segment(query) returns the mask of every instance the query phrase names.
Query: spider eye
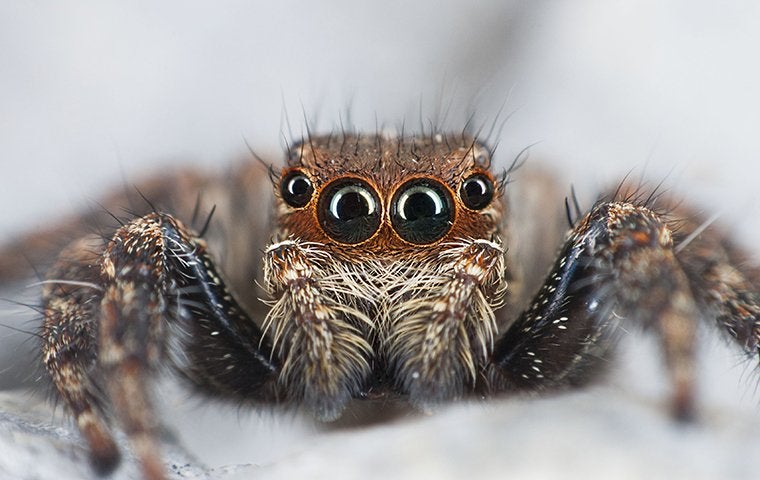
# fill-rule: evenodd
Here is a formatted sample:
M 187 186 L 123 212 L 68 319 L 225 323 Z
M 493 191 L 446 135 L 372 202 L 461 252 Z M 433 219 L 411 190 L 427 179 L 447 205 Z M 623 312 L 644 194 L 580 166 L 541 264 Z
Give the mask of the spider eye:
M 495 189 L 492 180 L 484 174 L 476 173 L 465 179 L 460 188 L 460 197 L 466 207 L 473 210 L 481 210 L 490 204 L 493 198 Z
M 436 181 L 429 179 L 415 179 L 407 182 L 398 189 L 391 203 L 391 222 L 396 232 L 402 239 L 415 244 L 429 244 L 443 237 L 451 227 L 454 213 L 452 208 L 453 202 L 446 188 Z
M 300 208 L 305 206 L 309 203 L 314 191 L 313 185 L 308 177 L 299 171 L 292 171 L 282 179 L 280 187 L 280 192 L 283 199 L 289 206 L 296 208 Z
M 318 211 L 319 222 L 328 236 L 341 243 L 352 244 L 360 243 L 371 237 L 379 228 L 381 221 L 380 203 L 373 189 L 360 179 L 340 179 L 328 185 L 320 196 Z

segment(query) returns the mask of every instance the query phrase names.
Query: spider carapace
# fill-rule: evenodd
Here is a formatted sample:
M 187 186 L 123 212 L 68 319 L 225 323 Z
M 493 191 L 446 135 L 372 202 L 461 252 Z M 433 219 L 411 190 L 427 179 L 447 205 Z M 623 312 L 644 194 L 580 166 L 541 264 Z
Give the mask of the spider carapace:
M 676 206 L 657 193 L 622 186 L 584 212 L 570 201 L 564 228 L 557 221 L 563 205 L 557 184 L 514 164 L 502 173 L 492 170 L 492 151 L 470 135 L 366 136 L 346 133 L 311 137 L 290 146 L 283 169 L 270 168 L 270 184 L 260 163 L 251 162 L 224 176 L 179 172 L 139 187 L 151 204 L 105 235 L 88 235 L 67 245 L 48 272 L 43 291 L 44 322 L 41 330 L 43 359 L 55 388 L 89 444 L 94 467 L 105 473 L 117 466 L 119 453 L 108 423 L 111 411 L 127 435 L 147 479 L 164 478 L 149 380 L 166 365 L 202 393 L 241 402 L 297 405 L 326 420 L 338 417 L 352 398 L 394 394 L 423 409 L 467 396 L 554 390 L 586 384 L 606 360 L 620 323 L 638 324 L 658 334 L 673 387 L 671 406 L 677 418 L 693 414 L 695 328 L 700 317 L 718 324 L 749 356 L 757 358 L 760 335 L 759 275 L 720 231 L 683 206 Z M 201 235 L 178 219 L 200 198 L 216 206 L 216 214 Z M 4 250 L 0 258 L 8 262 L 22 241 Z M 116 209 L 125 197 L 117 195 L 103 204 Z M 256 291 L 255 276 L 264 292 Z

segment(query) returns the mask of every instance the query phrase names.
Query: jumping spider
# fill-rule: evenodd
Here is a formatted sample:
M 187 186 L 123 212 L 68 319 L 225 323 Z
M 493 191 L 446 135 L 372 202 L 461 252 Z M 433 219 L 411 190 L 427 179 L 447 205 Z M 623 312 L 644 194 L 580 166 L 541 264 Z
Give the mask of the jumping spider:
M 139 187 L 152 204 L 106 235 L 88 235 L 67 246 L 47 274 L 43 293 L 44 321 L 41 331 L 43 360 L 56 389 L 88 443 L 95 469 L 108 473 L 118 464 L 119 452 L 111 434 L 107 412 L 112 412 L 129 438 L 147 479 L 164 478 L 149 384 L 155 373 L 166 365 L 202 393 L 243 402 L 299 405 L 325 421 L 337 418 L 352 398 L 403 396 L 422 410 L 457 398 L 512 392 L 542 392 L 588 383 L 608 355 L 622 318 L 658 333 L 673 388 L 673 415 L 687 419 L 694 411 L 694 347 L 697 318 L 706 317 L 718 323 L 750 357 L 757 358 L 760 339 L 760 274 L 722 234 L 687 209 L 667 202 L 661 195 L 619 188 L 584 213 L 564 200 L 570 226 L 562 241 L 556 185 L 540 174 L 510 168 L 501 177 L 491 170 L 492 151 L 472 136 L 433 134 L 416 137 L 343 134 L 310 137 L 290 147 L 282 170 L 271 169 L 275 200 L 268 200 L 265 169 L 252 161 L 225 178 L 182 172 Z M 197 210 L 199 193 L 217 208 L 213 223 L 199 234 L 166 211 Z M 262 249 L 264 303 L 257 299 L 254 282 Z M 271 237 L 265 228 L 269 202 L 274 205 Z M 106 207 L 126 202 L 120 195 L 105 201 Z M 12 245 L 0 257 L 10 266 Z M 561 245 L 552 267 L 549 257 Z

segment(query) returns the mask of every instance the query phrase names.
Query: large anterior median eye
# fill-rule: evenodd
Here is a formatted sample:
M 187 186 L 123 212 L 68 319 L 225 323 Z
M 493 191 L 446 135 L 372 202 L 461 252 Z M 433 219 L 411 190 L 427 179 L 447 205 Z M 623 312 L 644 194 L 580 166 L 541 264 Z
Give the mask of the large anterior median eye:
M 319 222 L 327 235 L 339 242 L 349 244 L 361 243 L 371 237 L 377 230 L 381 222 L 381 208 L 377 195 L 372 188 L 362 180 L 351 178 L 349 179 L 340 179 L 326 186 L 319 198 L 318 211 Z
M 283 199 L 290 207 L 299 208 L 306 206 L 309 202 L 314 192 L 313 186 L 309 178 L 301 172 L 296 170 L 287 174 L 282 178 L 280 186 L 280 192 Z
M 411 243 L 418 244 L 427 244 L 432 243 L 443 237 L 451 227 L 454 215 L 452 199 L 446 188 L 436 181 L 425 178 L 411 180 L 402 185 L 395 194 L 391 203 L 391 221 L 394 229 L 401 238 Z

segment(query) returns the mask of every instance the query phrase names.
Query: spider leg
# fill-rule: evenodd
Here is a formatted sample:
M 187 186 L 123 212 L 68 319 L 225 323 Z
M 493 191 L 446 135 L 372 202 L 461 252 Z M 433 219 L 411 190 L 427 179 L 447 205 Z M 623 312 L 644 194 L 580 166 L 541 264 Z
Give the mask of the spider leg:
M 110 472 L 118 465 L 120 457 L 118 449 L 112 437 L 105 412 L 105 402 L 95 369 L 97 361 L 97 328 L 94 319 L 98 303 L 102 295 L 99 270 L 94 266 L 98 257 L 93 251 L 99 239 L 83 238 L 61 252 L 60 259 L 48 274 L 49 280 L 43 287 L 44 321 L 41 330 L 43 361 L 61 398 L 73 416 L 82 435 L 88 443 L 91 454 L 91 462 L 96 471 L 102 474 Z
M 657 330 L 662 343 L 666 364 L 674 389 L 672 403 L 673 413 L 679 419 L 689 419 L 693 413 L 696 319 L 700 316 L 687 277 L 674 251 L 671 230 L 661 217 L 646 207 L 625 202 L 598 203 L 571 231 L 547 280 L 528 307 L 496 343 L 489 369 L 493 388 L 501 390 L 536 391 L 544 389 L 570 387 L 587 381 L 595 369 L 602 366 L 606 354 L 613 344 L 617 324 L 623 319 Z
M 700 305 L 717 323 L 745 352 L 747 356 L 756 360 L 760 358 L 760 269 L 751 266 L 744 253 L 727 239 L 716 229 L 709 228 L 709 221 L 701 224 L 692 221 L 686 223 L 684 232 L 675 237 L 677 256 L 684 268 L 695 296 Z M 700 232 L 697 236 L 688 232 Z
M 275 376 L 276 366 L 262 351 L 269 351 L 257 326 L 245 315 L 221 280 L 205 250 L 205 244 L 168 215 L 154 213 L 134 220 L 118 230 L 99 255 L 78 254 L 82 261 L 73 262 L 64 255 L 53 273 L 57 285 L 42 298 L 46 306 L 45 329 L 55 331 L 62 325 L 84 329 L 88 335 L 78 343 L 55 338 L 44 346 L 47 367 L 62 398 L 74 415 L 91 448 L 93 463 L 106 472 L 115 466 L 118 458 L 113 440 L 106 428 L 101 411 L 105 402 L 97 394 L 95 385 L 101 385 L 139 460 L 145 477 L 151 479 L 165 478 L 158 446 L 157 422 L 150 394 L 150 381 L 165 359 L 181 374 L 205 392 L 239 400 L 272 398 L 273 390 L 266 387 Z M 70 358 L 59 354 L 67 349 L 72 351 Z M 61 292 L 64 287 L 74 291 Z

